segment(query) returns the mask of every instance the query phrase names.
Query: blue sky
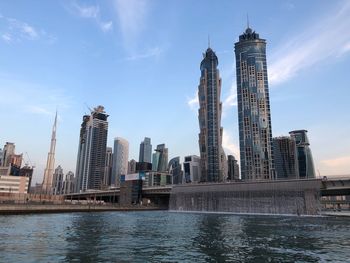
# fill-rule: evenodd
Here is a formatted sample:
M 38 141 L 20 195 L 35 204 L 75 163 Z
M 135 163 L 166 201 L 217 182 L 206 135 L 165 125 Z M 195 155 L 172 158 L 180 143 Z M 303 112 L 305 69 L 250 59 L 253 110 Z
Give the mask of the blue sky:
M 198 125 L 196 96 L 200 73 L 199 66 L 202 56 L 208 45 L 208 34 L 211 40 L 211 46 L 217 53 L 222 83 L 224 147 L 227 154 L 233 154 L 238 158 L 238 131 L 234 58 L 234 44 L 246 26 L 246 14 L 249 13 L 251 27 L 267 40 L 267 53 L 273 136 L 287 135 L 290 130 L 307 128 L 316 166 L 321 175 L 338 174 L 350 174 L 350 119 L 349 114 L 350 84 L 350 1 L 271 1 L 198 1 L 194 0 L 162 1 L 151 0 L 83 1 L 11 1 L 0 1 L 0 146 L 4 145 L 6 141 L 15 142 L 17 152 L 27 152 L 35 166 L 34 181 L 41 182 L 50 142 L 50 136 L 56 108 L 59 114 L 56 153 L 56 166 L 60 163 L 65 172 L 75 169 L 80 124 L 84 113 L 88 112 L 86 104 L 90 106 L 104 105 L 109 116 L 108 146 L 112 146 L 113 138 L 118 136 L 127 139 L 130 145 L 130 158 L 138 158 L 139 143 L 146 136 L 151 137 L 153 146 L 164 142 L 168 146 L 170 157 L 198 154 Z

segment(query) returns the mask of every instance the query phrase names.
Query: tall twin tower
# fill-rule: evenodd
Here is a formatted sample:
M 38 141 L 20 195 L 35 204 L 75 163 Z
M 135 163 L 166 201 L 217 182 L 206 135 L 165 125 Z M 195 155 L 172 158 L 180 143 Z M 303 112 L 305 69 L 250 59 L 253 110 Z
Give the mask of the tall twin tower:
M 266 59 L 266 41 L 259 38 L 259 35 L 248 26 L 244 33 L 239 36 L 239 40 L 235 45 L 237 88 L 239 131 L 241 170 L 241 178 L 244 180 L 258 180 L 275 179 L 272 144 L 271 122 L 269 96 Z M 199 125 L 200 129 L 199 138 L 199 144 L 201 160 L 201 168 L 202 176 L 201 181 L 206 182 L 216 182 L 223 181 L 227 173 L 227 164 L 225 155 L 222 145 L 223 128 L 221 126 L 221 121 L 222 105 L 220 101 L 221 87 L 221 81 L 218 68 L 218 59 L 214 51 L 209 46 L 200 65 L 201 74 L 200 83 L 198 88 L 199 110 Z

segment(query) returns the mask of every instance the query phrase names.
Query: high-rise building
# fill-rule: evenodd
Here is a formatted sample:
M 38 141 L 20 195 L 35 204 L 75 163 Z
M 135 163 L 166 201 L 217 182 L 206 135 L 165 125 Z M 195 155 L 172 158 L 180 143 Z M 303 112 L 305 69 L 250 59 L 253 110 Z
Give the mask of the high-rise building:
M 104 187 L 107 187 L 111 185 L 112 166 L 113 162 L 113 152 L 112 147 L 107 147 L 106 154 L 105 163 L 105 167 L 103 183 Z
M 200 131 L 199 136 L 199 145 L 201 160 L 201 181 L 208 182 L 214 182 L 223 181 L 225 177 L 226 157 L 222 145 L 223 128 L 221 126 L 222 103 L 220 102 L 221 88 L 221 79 L 219 75 L 218 64 L 218 59 L 214 51 L 209 47 L 203 55 L 203 59 L 200 65 L 201 74 L 200 81 L 198 88 L 199 109 L 198 113 Z
M 233 155 L 228 155 L 228 161 L 227 159 L 228 165 L 228 175 L 227 179 L 230 180 L 238 180 L 239 178 L 239 166 L 237 161 Z
M 120 186 L 120 176 L 122 175 L 126 175 L 128 172 L 128 165 L 129 149 L 129 145 L 128 141 L 122 138 L 118 137 L 114 139 L 114 146 L 113 159 L 112 170 L 111 185 L 118 186 Z
M 152 164 L 152 170 L 155 171 L 162 172 L 166 172 L 168 167 L 168 148 L 165 147 L 165 144 L 161 144 L 156 146 L 158 147 L 155 149 L 155 153 L 153 153 Z
M 52 187 L 52 194 L 57 195 L 63 194 L 62 193 L 64 176 L 62 167 L 59 165 L 55 170 L 53 174 Z
M 15 154 L 15 144 L 10 142 L 6 142 L 6 143 L 3 149 L 2 154 L 2 162 L 1 160 L 2 165 L 0 166 L 6 167 L 10 166 L 11 160 L 11 156 Z
M 143 162 L 150 163 L 152 162 L 151 157 L 152 159 L 152 148 L 151 139 L 145 136 L 144 141 L 142 141 L 140 145 L 139 158 L 139 162 Z
M 173 184 L 182 184 L 183 182 L 183 173 L 181 168 L 180 157 L 174 157 L 169 161 L 168 168 L 169 174 L 171 175 L 172 183 Z
M 276 175 L 278 179 L 299 179 L 299 173 L 297 153 L 296 143 L 294 138 L 287 136 L 283 136 L 281 137 L 277 137 L 273 138 L 274 160 Z
M 136 173 L 137 168 L 137 164 L 136 160 L 133 159 L 129 161 L 128 164 L 128 174 L 131 174 Z
M 91 111 L 91 116 L 87 115 L 83 116 L 83 120 L 80 131 L 77 165 L 76 171 L 77 183 L 76 191 L 85 191 L 89 189 L 100 189 L 103 182 L 104 173 L 105 167 L 106 149 L 108 129 L 108 123 L 107 119 L 109 115 L 106 114 L 103 106 L 98 106 Z
M 76 178 L 74 177 L 74 173 L 71 171 L 69 171 L 66 175 L 63 183 L 63 187 L 62 194 L 67 194 L 74 193 L 75 189 Z
M 183 165 L 184 173 L 184 183 L 199 182 L 201 178 L 200 159 L 201 160 L 199 156 L 193 155 L 189 156 L 185 156 Z
M 4 166 L 3 165 L 2 163 L 3 161 L 3 151 L 0 147 L 0 167 Z
M 297 150 L 297 155 L 298 161 L 299 175 L 300 179 L 313 178 L 315 178 L 315 174 L 314 165 L 313 159 L 310 147 L 309 146 L 310 144 L 307 135 L 307 130 L 296 130 L 290 132 L 291 137 L 295 139 Z
M 266 58 L 266 40 L 260 38 L 259 35 L 248 26 L 244 33 L 239 36 L 239 41 L 235 43 L 236 68 L 237 88 L 238 112 L 240 147 L 241 173 L 242 180 L 258 180 L 275 179 L 272 142 L 270 107 Z
M 43 181 L 42 186 L 42 191 L 45 193 L 52 193 L 52 185 L 54 169 L 55 161 L 55 154 L 56 140 L 57 112 L 56 113 L 54 123 L 52 130 L 51 142 L 50 146 L 50 150 L 48 154 L 46 167 L 44 173 Z

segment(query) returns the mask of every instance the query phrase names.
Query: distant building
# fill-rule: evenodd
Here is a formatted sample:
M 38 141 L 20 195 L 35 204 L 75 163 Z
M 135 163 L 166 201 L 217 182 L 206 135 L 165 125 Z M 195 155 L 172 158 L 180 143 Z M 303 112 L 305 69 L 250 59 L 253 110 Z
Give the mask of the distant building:
M 310 144 L 307 135 L 307 130 L 297 130 L 289 132 L 289 133 L 296 143 L 298 160 L 299 175 L 300 179 L 313 178 L 315 178 L 315 174 L 314 165 L 313 159 L 310 147 L 309 146 Z
M 0 147 L 0 167 L 4 166 L 2 165 L 3 159 L 3 151 Z
M 275 179 L 273 156 L 271 122 L 268 81 L 266 57 L 266 40 L 260 38 L 259 35 L 248 26 L 244 33 L 239 36 L 239 41 L 235 43 L 236 71 L 239 131 L 240 144 L 241 178 L 244 180 L 271 180 Z
M 106 151 L 108 127 L 108 122 L 107 120 L 108 116 L 105 112 L 103 106 L 98 106 L 91 111 L 91 115 L 84 115 L 80 131 L 79 143 L 76 172 L 77 180 L 77 184 L 76 191 L 85 191 L 91 189 L 101 189 L 103 181 L 105 166 Z
M 63 178 L 64 176 L 62 167 L 59 165 L 55 170 L 53 174 L 52 187 L 52 194 L 54 195 L 58 195 L 62 194 L 63 186 L 63 182 L 64 178 Z
M 43 192 L 48 194 L 52 193 L 53 179 L 54 168 L 55 162 L 55 155 L 56 139 L 57 119 L 57 111 L 56 113 L 54 123 L 52 130 L 51 140 L 50 149 L 47 158 L 46 168 L 45 168 L 42 186 L 42 190 Z
M 171 175 L 172 180 L 172 184 L 182 184 L 183 182 L 183 173 L 181 168 L 180 157 L 174 157 L 176 158 L 172 158 L 169 162 L 168 167 L 169 174 Z
M 200 161 L 200 157 L 195 155 L 190 155 L 192 156 L 185 156 L 183 165 L 184 173 L 184 179 L 183 177 L 184 183 L 199 182 L 201 177 Z
M 161 144 L 156 146 L 158 147 L 155 149 L 155 153 L 153 153 L 152 166 L 152 170 L 154 171 L 163 172 L 167 171 L 168 165 L 168 148 L 165 147 L 165 144 Z
M 136 164 L 137 164 L 136 160 L 133 159 L 129 161 L 128 164 L 128 174 L 131 174 L 136 173 Z
M 128 141 L 120 137 L 118 137 L 114 139 L 114 150 L 113 155 L 112 174 L 111 185 L 118 186 L 120 186 L 120 176 L 122 175 L 126 175 L 128 172 L 128 165 L 129 149 L 129 145 Z
M 222 104 L 220 100 L 221 90 L 221 79 L 219 75 L 218 64 L 218 59 L 214 51 L 209 47 L 203 55 L 203 59 L 200 65 L 201 74 L 200 81 L 198 88 L 199 109 L 198 113 L 200 131 L 199 136 L 199 145 L 201 160 L 201 181 L 206 182 L 218 182 L 224 180 L 227 166 L 226 161 L 226 157 L 222 145 L 223 128 L 221 126 Z
M 298 161 L 296 143 L 294 138 L 287 136 L 277 137 L 273 138 L 273 143 L 275 166 L 276 174 L 278 179 L 299 179 L 299 174 Z
M 239 180 L 239 166 L 237 161 L 233 155 L 228 155 L 228 175 L 227 180 Z
M 2 160 L 1 162 L 3 167 L 7 167 L 10 166 L 11 160 L 11 156 L 15 154 L 15 144 L 10 142 L 6 142 L 6 143 L 3 149 L 2 154 Z
M 76 179 L 74 176 L 74 173 L 71 171 L 69 171 L 66 175 L 63 183 L 62 194 L 67 194 L 74 193 L 75 189 Z
M 150 163 L 152 162 L 152 148 L 151 139 L 145 136 L 144 141 L 142 141 L 140 145 L 139 158 L 139 162 L 143 162 Z
M 112 169 L 113 161 L 113 152 L 112 147 L 107 147 L 106 154 L 105 162 L 105 166 L 103 182 L 103 186 L 106 187 L 110 186 L 111 184 Z

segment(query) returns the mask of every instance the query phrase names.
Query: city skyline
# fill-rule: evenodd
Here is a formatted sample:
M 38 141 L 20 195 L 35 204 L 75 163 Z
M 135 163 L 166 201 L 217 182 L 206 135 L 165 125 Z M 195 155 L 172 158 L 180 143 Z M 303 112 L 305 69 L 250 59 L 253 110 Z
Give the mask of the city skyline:
M 346 106 L 349 91 L 346 87 L 350 80 L 346 70 L 349 63 L 350 39 L 345 32 L 350 23 L 350 4 L 344 1 L 338 1 L 334 4 L 319 2 L 283 1 L 274 6 L 271 1 L 264 6 L 256 1 L 254 9 L 251 2 L 244 4 L 225 2 L 215 9 L 213 3 L 206 2 L 197 12 L 188 2 L 166 8 L 161 2 L 140 1 L 138 5 L 132 6 L 133 1 L 109 1 L 97 4 L 72 1 L 73 2 L 44 3 L 31 15 L 18 10 L 26 10 L 29 3 L 18 3 L 22 8 L 14 8 L 8 3 L 0 3 L 1 54 L 4 59 L 0 64 L 0 106 L 3 112 L 11 106 L 11 118 L 6 114 L 0 117 L 0 121 L 5 124 L 1 130 L 0 143 L 14 142 L 18 153 L 27 152 L 35 166 L 33 182 L 41 182 L 49 146 L 52 121 L 57 106 L 59 114 L 57 131 L 56 164 L 62 166 L 65 171 L 75 171 L 80 122 L 84 112 L 89 113 L 85 106 L 104 105 L 110 117 L 107 147 L 112 147 L 113 137 L 125 137 L 130 143 L 130 159 L 138 159 L 140 141 L 146 136 L 151 138 L 154 145 L 165 143 L 169 149 L 169 159 L 176 156 L 199 155 L 196 89 L 198 78 L 198 62 L 207 45 L 208 32 L 221 64 L 223 113 L 222 124 L 224 129 L 223 144 L 226 154 L 233 154 L 238 160 L 238 128 L 234 66 L 235 62 L 233 46 L 246 27 L 246 10 L 249 10 L 250 24 L 268 43 L 267 58 L 268 62 L 273 136 L 287 135 L 290 130 L 307 129 L 316 168 L 322 175 L 335 174 L 349 174 L 350 143 L 346 136 L 349 132 L 350 124 L 345 121 L 350 112 Z M 222 24 L 193 25 L 183 33 L 186 23 L 200 18 L 211 11 L 223 18 Z M 293 26 L 286 23 L 296 17 L 300 18 Z M 264 16 L 258 15 L 259 6 L 267 12 Z M 126 18 L 122 10 L 129 10 L 132 18 Z M 181 72 L 172 75 L 172 64 Z M 36 12 L 44 12 L 40 18 L 35 18 Z M 55 26 L 56 19 L 67 20 Z M 164 11 L 153 18 L 159 8 Z M 102 88 L 106 89 L 101 93 L 94 93 Z M 155 36 L 143 38 L 147 33 Z M 159 25 L 160 21 L 166 21 L 165 25 Z M 157 24 L 157 31 L 151 28 Z M 57 8 L 52 18 L 50 14 Z M 175 32 L 170 37 L 168 32 Z M 92 40 L 90 34 L 97 39 Z

